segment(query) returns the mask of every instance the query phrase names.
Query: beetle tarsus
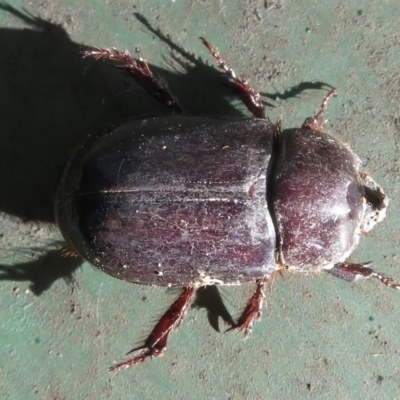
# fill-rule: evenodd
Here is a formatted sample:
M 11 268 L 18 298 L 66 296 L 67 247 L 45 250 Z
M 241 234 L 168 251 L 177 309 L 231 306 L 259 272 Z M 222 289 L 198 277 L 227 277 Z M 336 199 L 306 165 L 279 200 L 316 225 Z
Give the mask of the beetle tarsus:
M 146 60 L 140 57 L 136 59 L 133 58 L 128 51 L 122 51 L 115 48 L 93 48 L 82 52 L 83 57 L 91 57 L 97 60 L 102 59 L 108 59 L 122 64 L 120 66 L 130 72 L 133 77 L 139 85 L 143 87 L 146 91 L 160 102 L 169 108 L 174 112 L 182 113 L 183 111 L 181 106 L 177 98 L 173 94 L 169 88 L 167 83 L 163 78 L 155 76 L 152 72 Z
M 268 282 L 268 278 L 264 278 L 257 281 L 257 287 L 253 295 L 250 299 L 247 305 L 239 319 L 236 325 L 227 330 L 229 331 L 231 330 L 244 331 L 244 335 L 245 339 L 249 337 L 252 332 L 255 320 L 260 320 L 262 315 L 262 311 L 263 305 L 265 301 L 265 294 L 267 287 Z
M 327 122 L 324 118 L 324 114 L 327 109 L 327 105 L 330 98 L 338 93 L 336 89 L 333 89 L 328 92 L 321 105 L 319 113 L 316 116 L 307 118 L 304 123 L 303 122 L 302 128 L 322 132 L 324 124 Z
M 164 354 L 169 336 L 178 328 L 186 315 L 197 289 L 193 287 L 186 287 L 176 301 L 175 301 L 161 318 L 152 331 L 146 340 L 143 346 L 131 350 L 128 354 L 141 350 L 142 353 L 125 361 L 119 363 L 109 368 L 109 371 L 118 371 L 143 362 L 149 359 L 161 356 Z
M 372 264 L 369 262 L 360 264 L 348 263 L 345 262 L 336 264 L 332 269 L 326 271 L 330 273 L 336 277 L 343 279 L 350 282 L 354 282 L 361 279 L 367 279 L 373 277 L 378 279 L 387 286 L 396 290 L 400 290 L 400 283 L 394 282 L 392 278 L 386 277 L 378 273 L 374 270 L 368 267 Z
M 153 348 L 147 348 L 138 356 L 131 358 L 126 361 L 121 362 L 114 365 L 108 369 L 110 372 L 123 370 L 143 362 L 149 359 L 155 358 L 163 355 L 166 350 L 166 347 L 161 348 L 155 347 Z
M 249 82 L 247 77 L 243 75 L 237 77 L 233 69 L 227 66 L 226 62 L 221 58 L 219 52 L 215 50 L 213 46 L 204 38 L 200 37 L 200 39 L 203 43 L 208 49 L 216 61 L 219 65 L 225 72 L 230 79 L 232 79 L 240 91 L 240 97 L 243 102 L 248 109 L 255 117 L 260 118 L 265 118 L 265 107 L 262 102 L 261 97 L 259 91 L 250 86 Z

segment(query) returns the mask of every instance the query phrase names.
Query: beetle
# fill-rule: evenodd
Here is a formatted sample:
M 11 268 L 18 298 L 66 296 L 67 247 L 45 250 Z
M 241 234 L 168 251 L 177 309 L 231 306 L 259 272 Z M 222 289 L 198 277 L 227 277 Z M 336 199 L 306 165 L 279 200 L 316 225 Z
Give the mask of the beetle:
M 132 350 L 136 355 L 111 367 L 110 370 L 120 370 L 164 354 L 169 336 L 182 322 L 199 287 L 207 285 L 232 285 L 256 281 L 256 289 L 239 319 L 231 328 L 250 336 L 255 321 L 261 317 L 267 287 L 276 274 L 288 270 L 311 272 L 325 271 L 348 281 L 375 277 L 389 287 L 399 290 L 400 285 L 370 268 L 370 263 L 350 263 L 346 261 L 357 245 L 362 233 L 368 232 L 385 217 L 388 199 L 383 190 L 368 173 L 360 172 L 360 160 L 347 145 L 323 131 L 324 117 L 329 99 L 337 93 L 335 89 L 328 92 L 316 116 L 306 119 L 301 128 L 282 130 L 280 121 L 273 125 L 265 115 L 265 109 L 258 91 L 251 87 L 246 77 L 238 77 L 208 41 L 201 37 L 202 42 L 239 91 L 240 98 L 254 117 L 235 119 L 184 115 L 180 104 L 164 80 L 153 75 L 146 61 L 114 48 L 94 48 L 84 51 L 83 56 L 98 59 L 110 59 L 129 72 L 136 81 L 174 113 L 168 116 L 132 119 L 89 137 L 71 157 L 59 182 L 56 200 L 56 218 L 61 231 L 69 245 L 74 251 L 99 269 L 115 277 L 132 283 L 182 288 L 182 293 L 161 318 L 143 344 Z

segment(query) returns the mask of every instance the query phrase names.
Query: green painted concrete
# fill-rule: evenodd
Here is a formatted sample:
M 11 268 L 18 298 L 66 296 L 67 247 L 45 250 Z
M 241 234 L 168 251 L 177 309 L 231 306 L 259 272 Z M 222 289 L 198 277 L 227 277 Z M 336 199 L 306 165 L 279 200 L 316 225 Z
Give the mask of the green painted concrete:
M 282 115 L 285 128 L 299 125 L 319 108 L 325 90 L 304 90 L 294 98 L 289 90 L 304 82 L 322 82 L 338 88 L 339 96 L 330 101 L 327 130 L 349 143 L 391 198 L 387 219 L 363 240 L 352 259 L 356 261 L 374 260 L 374 268 L 400 280 L 400 217 L 399 162 L 400 34 L 398 28 L 400 5 L 396 0 L 379 1 L 223 1 L 137 1 L 13 0 L 14 13 L 4 5 L 0 11 L 0 325 L 0 397 L 6 399 L 390 399 L 400 398 L 400 294 L 374 281 L 349 284 L 329 276 L 286 275 L 284 280 L 278 279 L 268 298 L 268 307 L 250 339 L 244 342 L 240 334 L 223 334 L 212 328 L 205 308 L 195 306 L 170 342 L 166 356 L 115 375 L 106 369 L 142 340 L 178 293 L 159 288 L 135 286 L 110 277 L 74 259 L 61 258 L 54 244 L 61 238 L 53 222 L 53 192 L 61 166 L 85 135 L 133 115 L 166 112 L 123 74 L 106 63 L 80 59 L 79 46 L 115 46 L 146 57 L 156 72 L 163 75 L 189 111 L 206 114 L 247 115 L 218 71 L 197 36 L 207 37 L 238 72 L 246 73 L 261 91 L 277 99 L 267 111 L 273 121 Z M 251 284 L 238 288 L 225 288 L 220 291 L 227 310 L 236 318 L 252 290 Z M 149 21 L 146 26 L 134 13 L 139 13 Z M 74 271 L 75 284 L 70 282 L 70 271 Z M 220 332 L 226 328 L 220 319 Z

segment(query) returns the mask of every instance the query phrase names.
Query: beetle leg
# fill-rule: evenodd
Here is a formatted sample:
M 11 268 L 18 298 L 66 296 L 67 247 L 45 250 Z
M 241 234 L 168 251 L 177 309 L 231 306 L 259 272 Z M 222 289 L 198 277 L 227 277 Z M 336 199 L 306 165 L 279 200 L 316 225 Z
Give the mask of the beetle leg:
M 381 275 L 369 267 L 371 265 L 371 261 L 366 263 L 359 264 L 347 263 L 343 263 L 335 264 L 333 268 L 326 271 L 339 278 L 350 282 L 354 282 L 361 279 L 367 279 L 373 277 L 378 279 L 387 286 L 394 289 L 400 290 L 400 283 L 393 282 L 393 279 Z
M 146 60 L 142 58 L 134 59 L 128 51 L 123 51 L 113 48 L 97 48 L 93 49 L 89 49 L 82 52 L 83 57 L 92 57 L 97 60 L 102 59 L 109 59 L 118 63 L 122 63 L 119 66 L 129 71 L 138 84 L 143 87 L 146 91 L 160 102 L 171 109 L 174 112 L 182 113 L 183 112 L 182 108 L 177 99 L 170 90 L 166 81 L 162 78 L 153 74 Z
M 236 325 L 229 329 L 228 331 L 232 330 L 243 331 L 244 329 L 244 333 L 245 339 L 251 334 L 255 320 L 260 320 L 262 315 L 262 310 L 265 299 L 265 293 L 267 288 L 268 278 L 264 278 L 257 281 L 257 287 L 253 295 L 250 299 L 247 305 L 239 319 Z
M 161 318 L 152 331 L 146 340 L 143 346 L 131 350 L 128 354 L 137 351 L 142 350 L 142 353 L 136 356 L 115 365 L 109 368 L 109 371 L 121 370 L 145 361 L 150 358 L 157 357 L 163 355 L 166 350 L 167 341 L 169 337 L 179 326 L 186 315 L 197 289 L 193 287 L 184 288 L 184 290 L 176 301 L 175 301 Z
M 328 92 L 321 105 L 319 113 L 316 116 L 307 118 L 304 123 L 303 122 L 302 128 L 322 132 L 324 124 L 327 122 L 324 118 L 324 114 L 327 109 L 327 105 L 329 100 L 332 96 L 336 95 L 337 93 L 336 89 L 333 89 Z
M 237 77 L 233 69 L 229 68 L 224 60 L 220 56 L 219 52 L 215 50 L 211 44 L 204 38 L 200 37 L 200 39 L 203 43 L 208 49 L 211 53 L 213 57 L 219 65 L 225 72 L 234 82 L 240 91 L 240 97 L 242 101 L 248 109 L 255 117 L 260 118 L 265 118 L 265 107 L 262 102 L 261 97 L 259 91 L 250 86 L 249 82 L 247 77 L 243 75 Z

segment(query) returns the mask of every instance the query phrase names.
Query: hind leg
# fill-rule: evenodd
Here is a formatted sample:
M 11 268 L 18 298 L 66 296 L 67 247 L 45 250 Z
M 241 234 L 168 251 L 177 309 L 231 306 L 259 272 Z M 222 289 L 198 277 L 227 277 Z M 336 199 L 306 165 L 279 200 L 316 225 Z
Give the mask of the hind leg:
M 155 326 L 143 345 L 137 348 L 131 350 L 128 354 L 139 351 L 141 351 L 141 353 L 115 365 L 109 368 L 109 371 L 118 371 L 143 362 L 156 357 L 162 356 L 166 350 L 167 342 L 169 337 L 179 326 L 186 315 L 195 294 L 196 289 L 192 287 L 185 288 L 179 297 L 170 307 Z
M 97 60 L 102 59 L 108 59 L 116 62 L 118 66 L 128 71 L 140 86 L 141 86 L 151 95 L 174 112 L 182 113 L 182 108 L 177 98 L 173 94 L 169 88 L 167 82 L 162 78 L 154 75 L 145 59 L 142 58 L 134 59 L 128 51 L 121 51 L 114 48 L 95 48 L 83 51 L 83 57 L 91 57 Z

